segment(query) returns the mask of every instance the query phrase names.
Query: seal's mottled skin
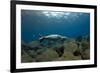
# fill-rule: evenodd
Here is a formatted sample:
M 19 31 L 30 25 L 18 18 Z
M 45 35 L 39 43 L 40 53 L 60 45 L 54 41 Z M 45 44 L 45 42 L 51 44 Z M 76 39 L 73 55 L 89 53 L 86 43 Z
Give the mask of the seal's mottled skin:
M 40 43 L 41 42 L 45 39 L 50 40 L 58 40 L 65 41 L 63 40 L 67 39 L 67 37 L 55 34 L 51 35 L 44 36 L 39 38 Z

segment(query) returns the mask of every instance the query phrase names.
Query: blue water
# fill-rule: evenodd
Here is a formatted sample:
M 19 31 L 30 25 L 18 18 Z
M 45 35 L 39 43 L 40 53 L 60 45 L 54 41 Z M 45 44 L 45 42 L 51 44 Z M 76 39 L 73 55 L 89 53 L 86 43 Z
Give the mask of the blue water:
M 51 34 L 58 34 L 60 35 L 69 37 L 74 38 L 79 36 L 83 36 L 91 34 L 90 33 L 90 14 L 88 13 L 72 12 L 62 12 L 58 11 L 60 12 L 49 11 L 33 10 L 21 10 L 21 38 L 24 42 L 28 42 L 27 43 L 32 41 L 37 40 L 41 37 L 39 36 L 45 36 Z

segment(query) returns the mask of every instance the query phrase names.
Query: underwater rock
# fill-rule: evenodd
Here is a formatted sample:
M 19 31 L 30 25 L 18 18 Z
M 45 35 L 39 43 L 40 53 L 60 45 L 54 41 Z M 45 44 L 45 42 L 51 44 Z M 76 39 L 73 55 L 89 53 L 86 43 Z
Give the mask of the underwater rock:
M 40 43 L 37 41 L 32 41 L 31 43 L 27 44 L 25 44 L 21 43 L 21 47 L 23 51 L 24 50 L 28 52 L 29 50 L 37 52 L 36 51 L 43 48 L 42 47 L 41 45 L 40 47 Z
M 76 39 L 77 42 L 81 42 L 83 38 L 83 36 L 78 36 Z
M 85 60 L 90 59 L 90 51 L 91 50 L 87 49 L 82 53 L 82 59 Z
M 21 41 L 21 46 L 22 50 L 28 50 L 29 48 L 27 44 L 25 42 Z
M 82 41 L 81 44 L 82 50 L 84 51 L 90 48 L 90 43 L 86 41 Z
M 63 44 L 65 49 L 63 50 L 65 51 L 73 53 L 75 51 L 79 49 L 76 43 L 77 42 L 70 41 L 72 42 L 67 42 L 66 44 L 66 42 Z
M 28 44 L 28 45 L 33 48 L 39 46 L 40 46 L 40 45 L 39 41 L 33 41 Z
M 33 41 L 27 45 L 32 49 L 30 50 L 32 50 L 36 51 L 40 49 L 41 49 L 41 47 L 39 41 Z
M 56 60 L 61 61 L 75 60 L 81 60 L 81 57 L 79 56 L 74 56 L 72 52 L 69 52 L 65 51 L 62 57 L 61 57 Z
M 80 50 L 77 50 L 73 52 L 74 57 L 75 56 L 77 56 L 81 55 L 81 54 Z
M 49 48 L 43 52 L 41 53 L 43 54 L 37 55 L 36 60 L 36 62 L 41 62 L 50 61 L 54 61 L 57 57 L 58 59 L 58 53 L 57 55 L 56 51 L 52 50 L 54 49 Z
M 84 40 L 89 42 L 90 40 L 90 35 L 87 35 L 83 36 L 78 36 L 76 39 L 77 43 L 78 42 L 84 41 Z
M 58 54 L 60 58 L 63 54 L 64 52 L 64 46 L 62 46 L 58 48 L 55 48 L 55 50 Z
M 89 59 L 90 57 L 90 45 L 89 41 L 85 40 L 83 40 L 80 42 L 80 46 L 79 49 L 74 52 L 73 55 L 75 56 L 79 56 L 80 55 L 82 60 Z
M 27 51 L 22 50 L 23 54 L 21 54 L 21 62 L 25 63 L 23 62 L 27 63 L 25 62 L 34 62 L 35 60 L 36 59 L 32 60 L 34 59 L 28 54 L 30 53 L 25 52 Z
M 27 44 L 23 42 L 21 43 L 21 47 L 22 51 L 21 52 L 22 62 L 39 62 L 54 61 L 62 61 L 66 60 L 64 61 L 71 60 L 85 60 L 90 59 L 90 45 L 89 36 L 82 36 L 77 39 L 77 40 L 74 38 L 69 38 L 59 35 L 49 35 L 47 36 L 41 37 L 39 40 L 33 41 Z
M 90 42 L 85 40 L 81 42 L 81 56 L 83 60 L 88 59 L 90 59 Z

